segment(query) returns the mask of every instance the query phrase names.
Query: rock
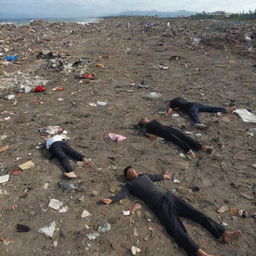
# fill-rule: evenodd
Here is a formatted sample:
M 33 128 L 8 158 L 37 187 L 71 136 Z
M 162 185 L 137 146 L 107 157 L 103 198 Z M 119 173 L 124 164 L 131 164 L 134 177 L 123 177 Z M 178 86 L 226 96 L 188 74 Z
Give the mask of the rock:
M 137 228 L 134 228 L 133 233 L 134 236 L 138 236 L 139 234 Z
M 216 211 L 219 213 L 224 213 L 229 211 L 229 207 L 226 205 L 223 206 Z

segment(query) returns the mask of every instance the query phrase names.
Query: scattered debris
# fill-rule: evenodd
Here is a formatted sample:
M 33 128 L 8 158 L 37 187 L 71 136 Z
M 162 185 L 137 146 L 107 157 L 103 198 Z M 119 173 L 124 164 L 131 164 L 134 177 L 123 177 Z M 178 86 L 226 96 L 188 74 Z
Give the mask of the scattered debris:
M 61 206 L 62 207 L 63 206 L 63 202 L 60 201 L 56 199 L 50 199 L 50 201 L 48 205 L 48 207 L 49 207 L 55 210 L 59 210 Z
M 83 218 L 87 217 L 92 216 L 87 210 L 83 210 L 82 215 L 81 213 L 81 218 Z
M 246 109 L 237 109 L 233 112 L 236 113 L 241 117 L 244 122 L 251 123 L 256 123 L 256 115 L 253 114 Z
M 16 176 L 20 175 L 22 172 L 20 169 L 13 169 L 15 170 L 11 170 L 10 173 L 11 175 Z
M 111 230 L 111 225 L 108 223 L 106 223 L 101 226 L 103 227 L 99 227 L 98 230 L 100 232 L 106 232 Z
M 0 184 L 3 183 L 7 182 L 9 179 L 10 175 L 2 175 L 4 176 L 0 176 Z
M 56 222 L 54 222 L 56 221 L 52 222 L 47 226 L 43 227 L 39 229 L 39 233 L 45 234 L 46 236 L 52 238 L 54 234 L 56 227 Z
M 224 213 L 229 211 L 229 207 L 226 205 L 223 206 L 216 211 L 219 213 Z
M 24 163 L 18 166 L 18 167 L 24 171 L 29 169 L 35 166 L 35 165 L 32 161 L 28 161 Z
M 9 145 L 5 145 L 5 146 L 0 147 L 0 153 L 7 151 L 9 149 Z
M 153 92 L 151 92 L 147 94 L 146 97 L 146 98 L 154 100 L 156 99 L 160 99 L 162 97 L 161 93 Z
M 100 234 L 99 232 L 93 232 L 95 233 L 86 234 L 87 238 L 90 240 L 94 240 L 101 235 Z
M 118 134 L 110 133 L 105 137 L 108 138 L 115 142 L 120 142 L 128 138 L 125 138 L 127 137 Z
M 57 211 L 60 213 L 66 213 L 69 209 L 69 207 L 68 206 L 64 206 Z
M 131 250 L 132 255 L 136 255 L 136 254 L 141 252 L 141 249 L 135 246 L 133 246 L 132 245 Z
M 97 101 L 96 104 L 98 106 L 106 106 L 107 104 L 107 102 Z
M 253 128 L 249 129 L 246 133 L 247 135 L 252 136 L 252 137 L 256 135 L 256 128 Z

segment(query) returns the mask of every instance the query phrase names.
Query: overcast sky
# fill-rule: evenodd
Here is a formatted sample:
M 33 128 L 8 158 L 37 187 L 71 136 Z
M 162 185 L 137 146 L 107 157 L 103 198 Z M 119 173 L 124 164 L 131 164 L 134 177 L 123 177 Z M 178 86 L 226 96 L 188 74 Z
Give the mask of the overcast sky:
M 0 18 L 8 16 L 11 17 L 67 17 L 75 17 L 109 15 L 107 14 L 117 13 L 126 10 L 148 10 L 169 11 L 184 10 L 201 12 L 202 11 L 212 11 L 223 10 L 229 12 L 236 12 L 252 10 L 256 10 L 256 0 L 217 0 L 196 0 L 192 1 L 184 0 L 175 1 L 165 0 L 0 0 Z

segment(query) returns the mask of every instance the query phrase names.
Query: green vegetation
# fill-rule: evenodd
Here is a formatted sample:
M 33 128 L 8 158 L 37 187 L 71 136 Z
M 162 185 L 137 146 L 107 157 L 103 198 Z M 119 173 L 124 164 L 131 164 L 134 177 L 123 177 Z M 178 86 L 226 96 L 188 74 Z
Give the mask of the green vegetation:
M 250 11 L 247 13 L 231 13 L 231 14 L 223 12 L 222 11 L 209 13 L 204 12 L 196 14 L 191 16 L 192 19 L 215 19 L 234 20 L 239 20 L 237 21 L 246 20 L 256 20 L 256 10 L 254 11 Z

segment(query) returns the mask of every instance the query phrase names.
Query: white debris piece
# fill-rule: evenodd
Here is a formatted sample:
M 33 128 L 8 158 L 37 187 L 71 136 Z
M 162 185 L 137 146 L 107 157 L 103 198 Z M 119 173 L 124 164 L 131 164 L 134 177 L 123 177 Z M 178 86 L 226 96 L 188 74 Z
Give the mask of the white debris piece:
M 43 227 L 39 229 L 39 233 L 45 234 L 46 236 L 52 238 L 55 230 L 56 228 L 56 223 L 55 221 L 51 223 L 47 226 Z
M 126 211 L 122 211 L 123 215 L 125 216 L 129 216 L 130 214 L 130 210 Z
M 253 114 L 246 109 L 236 109 L 234 112 L 238 114 L 242 119 L 245 122 L 252 123 L 256 123 L 256 115 Z
M 9 179 L 10 175 L 2 175 L 4 176 L 0 176 L 0 184 L 3 183 L 7 182 Z
M 87 217 L 92 216 L 87 210 L 84 210 L 81 215 L 81 218 L 83 218 Z
M 60 201 L 56 199 L 51 199 L 48 205 L 48 207 L 49 207 L 55 210 L 59 210 L 59 208 L 63 206 L 63 203 Z
M 131 250 L 132 255 L 136 255 L 137 253 L 141 252 L 141 249 L 137 247 L 133 246 L 132 245 Z
M 99 101 L 98 101 L 95 103 L 99 106 L 106 106 L 107 104 L 107 102 Z
M 95 233 L 91 233 L 86 235 L 89 240 L 94 240 L 101 235 L 97 232 L 93 232 Z
M 60 213 L 66 213 L 68 211 L 69 207 L 67 206 L 65 206 L 61 208 L 57 211 Z

